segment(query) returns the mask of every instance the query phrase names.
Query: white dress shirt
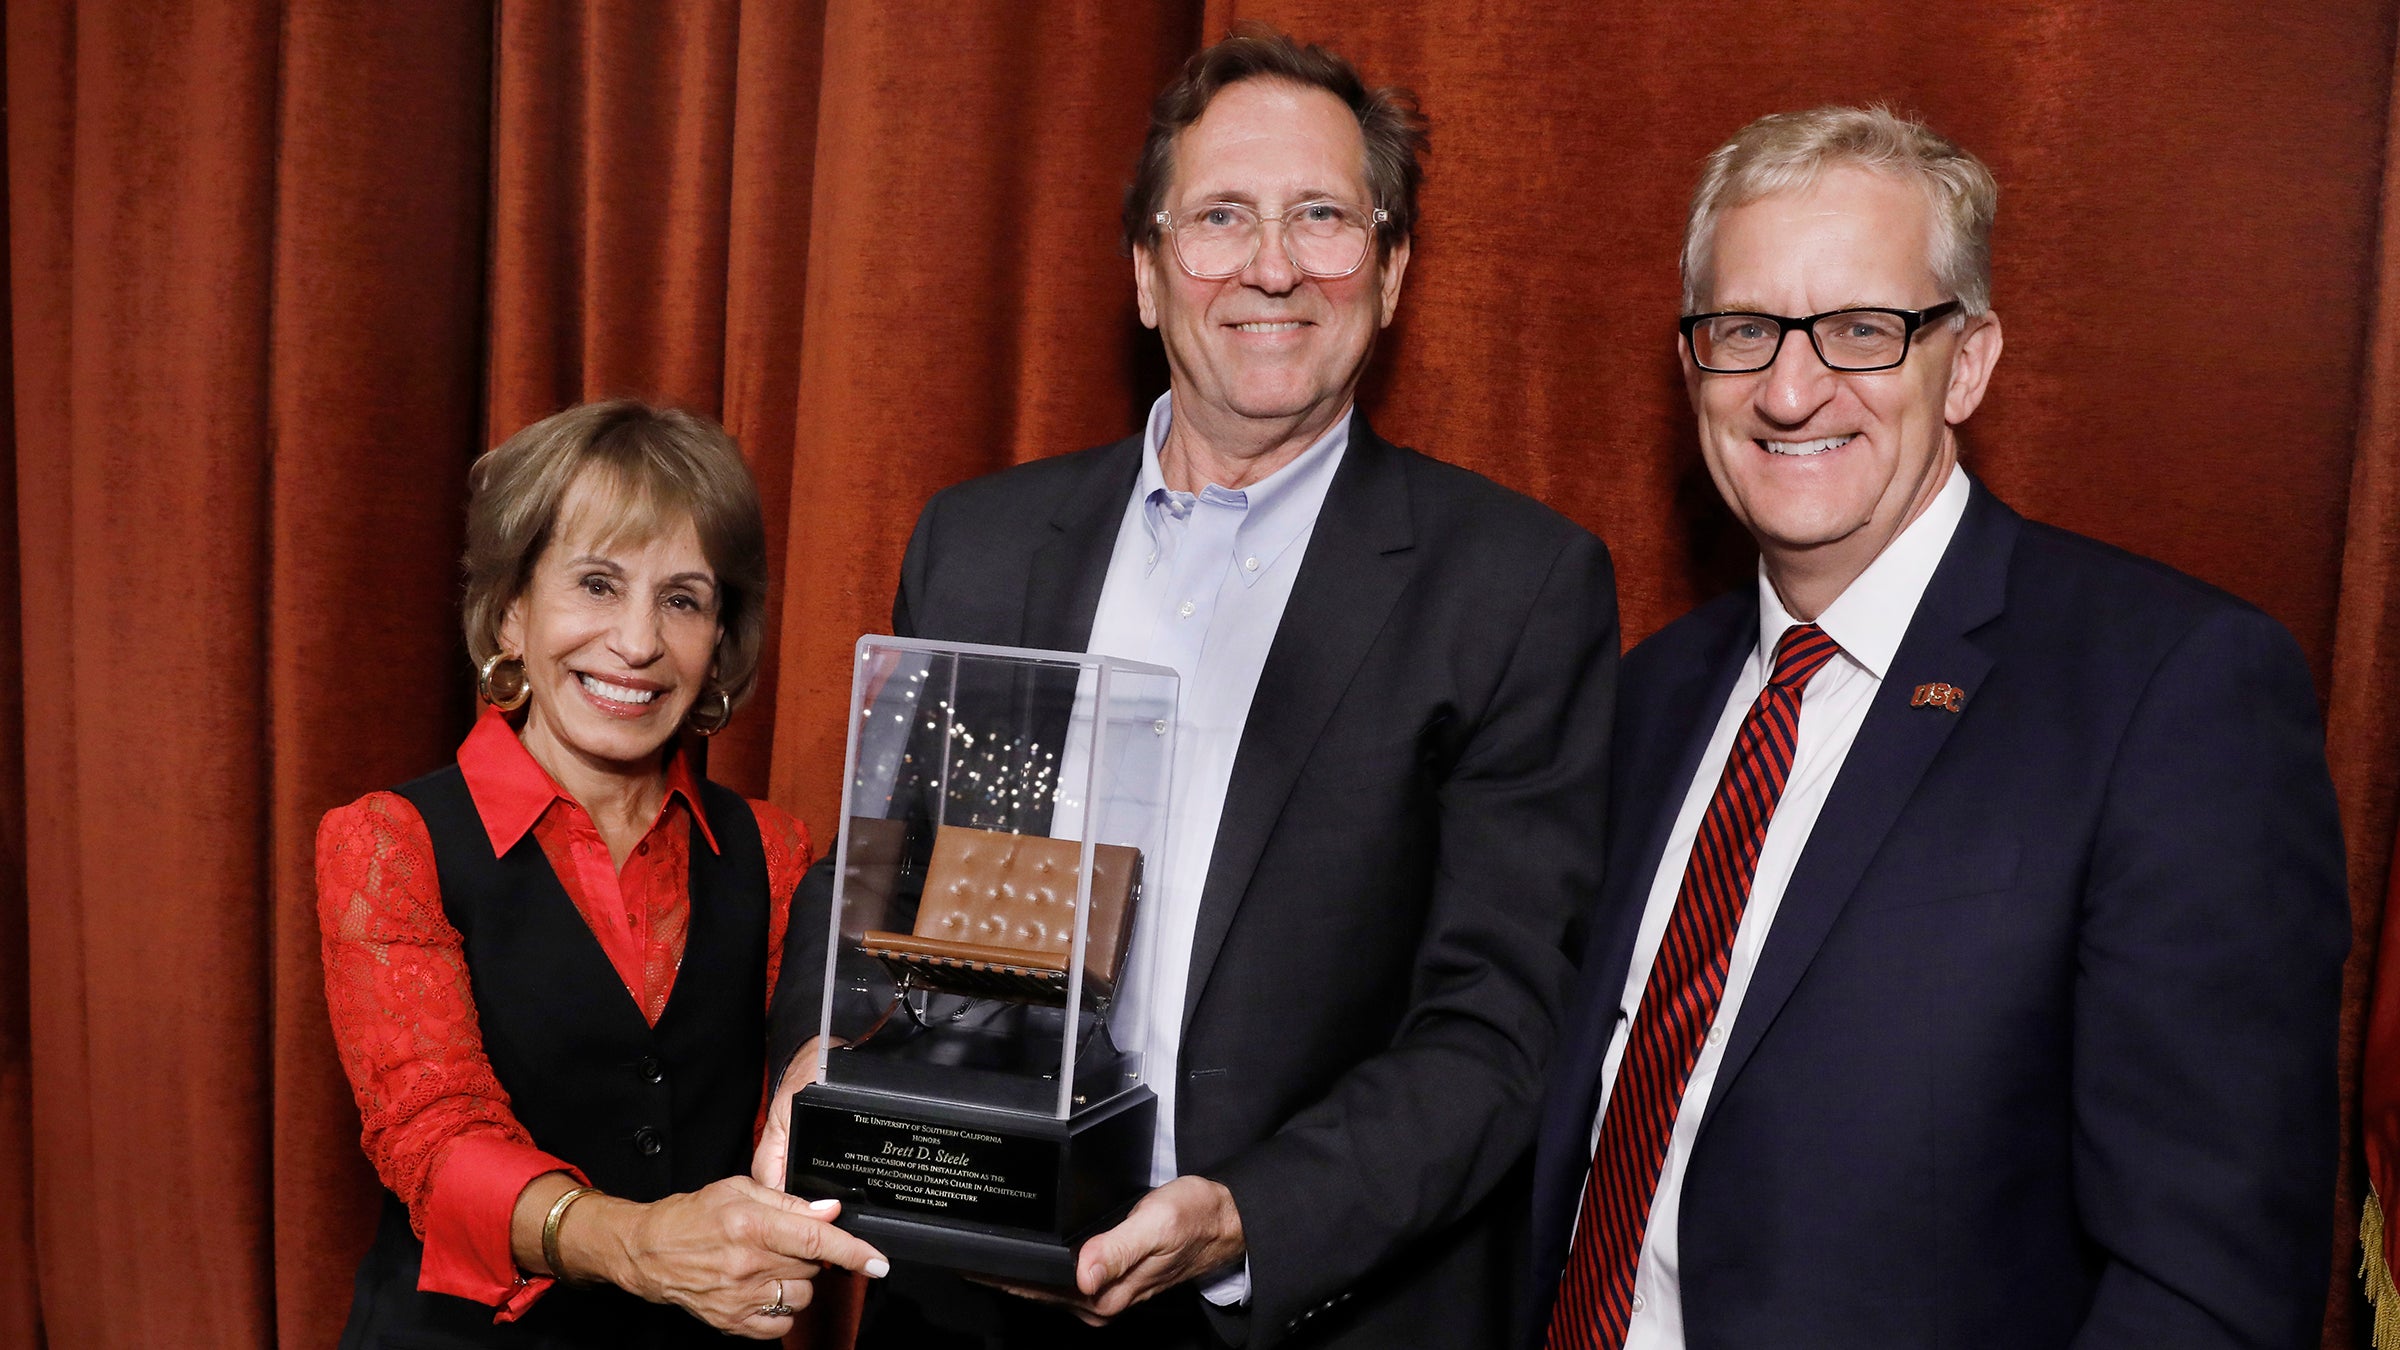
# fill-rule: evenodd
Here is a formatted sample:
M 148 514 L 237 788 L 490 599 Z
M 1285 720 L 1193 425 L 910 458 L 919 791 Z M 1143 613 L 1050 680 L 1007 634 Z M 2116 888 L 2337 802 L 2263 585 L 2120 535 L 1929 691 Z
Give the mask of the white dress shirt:
M 1157 399 L 1147 420 L 1140 473 L 1122 520 L 1086 650 L 1173 668 L 1182 677 L 1170 789 L 1171 831 L 1165 859 L 1147 871 L 1141 922 L 1147 933 L 1135 942 L 1114 1024 L 1120 1045 L 1142 1054 L 1144 1080 L 1159 1099 L 1150 1178 L 1155 1186 L 1178 1176 L 1175 1129 L 1180 1039 L 1198 911 L 1225 798 L 1253 696 L 1328 489 L 1347 447 L 1349 413 L 1290 463 L 1242 490 L 1209 485 L 1196 493 L 1175 492 L 1165 484 L 1158 456 L 1172 419 L 1172 393 Z M 1210 1301 L 1228 1305 L 1248 1298 L 1246 1269 L 1202 1287 Z
M 1683 1179 L 1730 1033 L 1789 880 L 1859 728 L 1957 526 L 1969 497 L 1967 475 L 1956 466 L 1934 499 L 1815 621 L 1842 648 L 1804 689 L 1792 769 L 1763 841 L 1749 897 L 1734 938 L 1724 994 L 1681 1099 L 1640 1253 L 1626 1350 L 1681 1350 L 1685 1343 L 1679 1283 L 1677 1227 Z M 1758 577 L 1759 621 L 1757 644 L 1730 693 L 1665 844 L 1638 931 L 1603 1076 L 1603 1092 L 1590 1139 L 1596 1144 L 1636 1012 L 1680 889 L 1692 846 L 1741 723 L 1772 672 L 1776 643 L 1794 620 L 1769 582 L 1762 562 Z

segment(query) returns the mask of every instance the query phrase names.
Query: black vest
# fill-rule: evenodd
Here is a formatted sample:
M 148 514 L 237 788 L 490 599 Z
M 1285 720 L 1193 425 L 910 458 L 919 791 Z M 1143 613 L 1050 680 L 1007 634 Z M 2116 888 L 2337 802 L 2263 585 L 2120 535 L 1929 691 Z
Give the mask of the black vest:
M 538 1147 L 581 1168 L 595 1186 L 612 1195 L 648 1202 L 748 1171 L 752 1128 L 763 1085 L 768 877 L 754 814 L 737 793 L 703 782 L 702 807 L 720 854 L 695 832 L 690 847 L 690 918 L 683 961 L 658 1024 L 648 1025 L 530 831 L 499 859 L 455 764 L 395 789 L 419 811 L 431 839 L 445 915 L 461 935 L 485 1052 L 515 1114 Z M 724 1339 L 680 1309 L 649 1304 L 615 1289 L 554 1286 L 523 1319 L 496 1326 L 486 1305 L 416 1290 L 422 1250 L 397 1197 L 388 1195 L 376 1241 L 360 1268 L 343 1350 L 383 1347 L 566 1347 L 722 1344 Z

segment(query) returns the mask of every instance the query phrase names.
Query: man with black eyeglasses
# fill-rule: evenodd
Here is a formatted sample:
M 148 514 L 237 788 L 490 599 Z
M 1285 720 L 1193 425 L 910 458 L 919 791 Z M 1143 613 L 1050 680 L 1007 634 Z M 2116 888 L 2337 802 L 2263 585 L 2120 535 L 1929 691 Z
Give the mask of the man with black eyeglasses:
M 1829 108 L 1761 119 L 1711 156 L 1694 199 L 1683 259 L 1682 361 L 1708 470 L 1761 551 L 1758 582 L 1667 627 L 1627 657 L 1617 714 L 1607 871 L 1540 1124 L 1528 1343 L 1559 1350 L 1772 1347 L 2314 1346 L 2327 1285 L 2336 1124 L 2336 1016 L 2348 924 L 2341 843 L 2308 668 L 2288 633 L 2250 606 L 2159 565 L 2018 517 L 1959 467 L 1958 427 L 1976 411 L 2002 350 L 1987 249 L 1997 190 L 1982 163 L 1929 131 L 1878 109 Z

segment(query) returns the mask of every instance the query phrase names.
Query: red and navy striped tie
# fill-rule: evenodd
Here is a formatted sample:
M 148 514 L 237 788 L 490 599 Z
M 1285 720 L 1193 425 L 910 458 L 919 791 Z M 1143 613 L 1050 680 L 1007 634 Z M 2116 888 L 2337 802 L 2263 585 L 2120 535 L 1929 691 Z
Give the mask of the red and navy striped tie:
M 1666 929 L 1644 988 L 1601 1128 L 1568 1257 L 1548 1327 L 1547 1350 L 1620 1350 L 1629 1329 L 1639 1256 L 1683 1091 L 1723 996 L 1733 940 L 1744 912 L 1763 840 L 1793 764 L 1803 688 L 1840 648 L 1813 623 L 1788 628 L 1777 644 L 1774 672 L 1744 718 L 1697 834 Z

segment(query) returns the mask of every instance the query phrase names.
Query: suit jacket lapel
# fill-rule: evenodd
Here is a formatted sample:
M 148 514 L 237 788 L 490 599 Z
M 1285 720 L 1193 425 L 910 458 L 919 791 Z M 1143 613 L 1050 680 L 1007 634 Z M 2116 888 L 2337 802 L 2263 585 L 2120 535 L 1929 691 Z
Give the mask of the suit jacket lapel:
M 1589 1139 L 1630 956 L 1668 835 L 1681 809 L 1687 789 L 1733 685 L 1756 643 L 1757 613 L 1754 585 L 1740 603 L 1727 605 L 1721 625 L 1678 670 L 1660 672 L 1658 693 L 1620 703 L 1613 752 L 1624 759 L 1612 776 L 1612 825 L 1600 919 L 1586 939 L 1576 1000 L 1569 1011 L 1555 1077 L 1558 1089 L 1546 1106 L 1535 1181 L 1536 1233 L 1557 1244 L 1559 1261 L 1574 1218 L 1573 1207 L 1590 1164 Z M 1548 1263 L 1548 1250 L 1535 1253 Z
M 1020 634 L 1023 646 L 1046 650 L 1081 652 L 1087 649 L 1115 542 L 1141 464 L 1142 437 L 1138 435 L 1124 439 L 1092 458 L 1092 468 L 1078 488 L 1061 499 L 1049 523 L 1053 535 L 1036 550 L 1031 562 Z
M 1651 808 L 1639 818 L 1619 818 L 1609 851 L 1605 906 L 1609 922 L 1593 932 L 1580 969 L 1607 973 L 1586 1012 L 1593 1025 L 1578 1029 L 1598 1039 L 1591 1065 L 1593 1107 L 1624 978 L 1665 844 L 1684 802 L 1684 792 L 1664 785 L 1689 785 L 1714 730 L 1725 701 L 1756 643 L 1757 611 L 1753 588 L 1743 604 L 1730 607 L 1727 625 L 1705 643 L 1696 660 L 1667 677 L 1667 686 L 1644 710 L 1625 709 L 1646 725 L 1628 726 L 1624 714 L 1618 720 L 1617 754 L 1632 751 L 1628 772 L 1616 778 L 1622 789 L 1611 795 L 1619 810 L 1638 800 Z M 1643 742 L 1651 728 L 1667 729 Z
M 1656 725 L 1679 729 L 1661 737 L 1656 754 L 1672 753 L 1672 757 L 1635 765 L 1644 776 L 1624 780 L 1631 784 L 1689 785 L 1717 725 L 1726 700 L 1756 645 L 1758 615 L 1754 586 L 1746 592 L 1747 603 L 1732 607 L 1730 624 L 1708 642 L 1699 662 L 1686 667 L 1659 699 Z M 1685 793 L 1669 790 L 1646 794 L 1652 808 L 1646 818 L 1621 824 L 1642 833 L 1618 840 L 1610 851 L 1612 863 L 1624 859 L 1631 865 L 1611 868 L 1618 885 L 1627 888 L 1613 897 L 1618 917 L 1608 948 L 1598 951 L 1621 971 L 1629 956 L 1664 847 L 1683 805 Z M 1621 804 L 1633 798 L 1631 791 L 1616 793 L 1613 800 Z M 1638 851 L 1626 852 L 1626 843 L 1638 843 Z
M 1256 865 L 1311 750 L 1412 572 L 1413 528 L 1401 454 L 1374 434 L 1360 414 L 1354 413 L 1349 444 L 1322 506 L 1251 703 L 1222 811 L 1198 912 L 1183 1016 L 1187 1027 Z
M 1970 636 L 2002 612 L 2008 568 L 2021 519 L 1976 483 L 1968 506 L 1861 726 L 1788 884 L 1743 1001 L 1709 1102 L 1712 1115 L 1791 995 L 1929 766 L 1963 717 L 1973 715 L 1972 696 L 1963 715 L 1909 706 L 1913 689 L 1936 680 L 1975 690 L 1992 667 L 1992 656 Z

